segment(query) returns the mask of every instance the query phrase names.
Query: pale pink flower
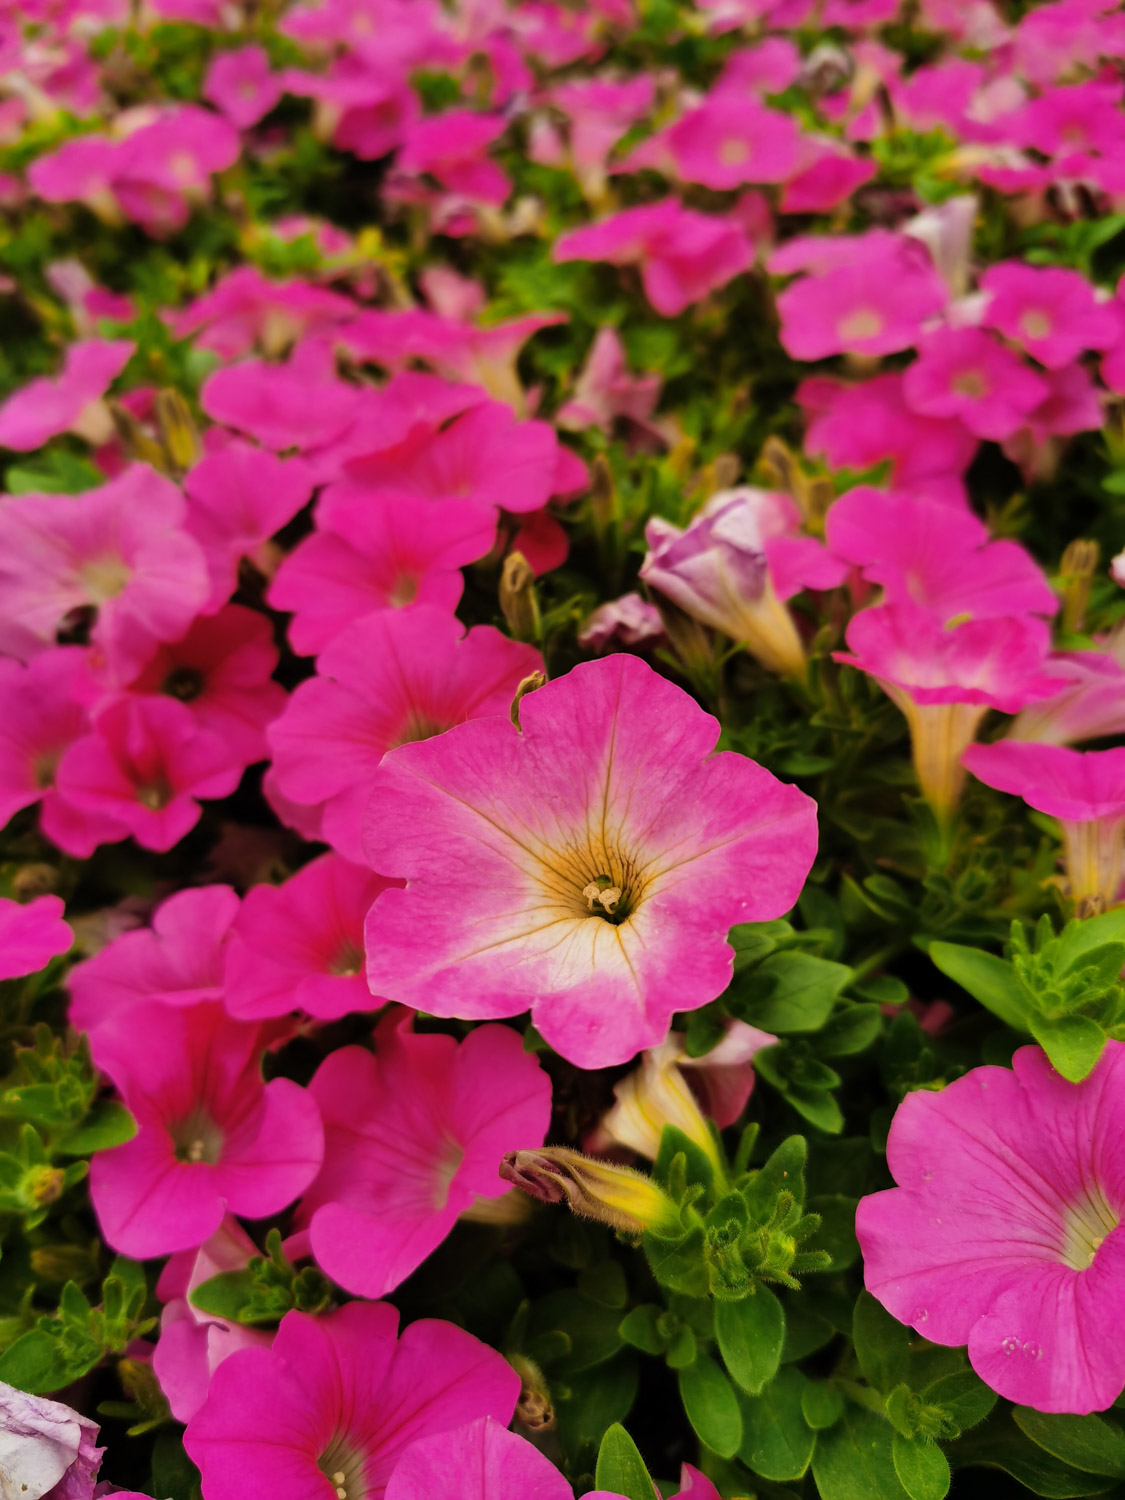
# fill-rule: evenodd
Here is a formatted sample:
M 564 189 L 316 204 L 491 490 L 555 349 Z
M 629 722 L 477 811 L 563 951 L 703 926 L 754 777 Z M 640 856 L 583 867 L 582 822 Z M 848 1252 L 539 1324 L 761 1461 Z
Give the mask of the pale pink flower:
M 208 1500 L 244 1500 L 248 1493 L 283 1497 L 332 1496 L 332 1486 L 365 1500 L 383 1500 L 388 1481 L 404 1450 L 415 1440 L 489 1417 L 506 1427 L 519 1396 L 520 1378 L 503 1356 L 452 1324 L 428 1318 L 414 1322 L 396 1340 L 399 1312 L 388 1304 L 353 1302 L 317 1318 L 293 1310 L 284 1316 L 271 1349 L 247 1349 L 234 1354 L 216 1369 L 205 1404 L 188 1425 L 184 1440 L 189 1455 L 201 1470 Z
M 1059 691 L 1052 697 L 1043 699 L 1022 709 L 1009 729 L 1008 738 L 1045 744 L 1067 744 L 1125 734 L 1125 664 L 1121 660 L 1123 642 L 1112 638 L 1102 649 L 1053 654 L 1043 663 L 1042 672 L 1059 679 Z
M 1115 331 L 1095 297 L 1094 289 L 1081 273 L 1060 267 L 1038 267 L 1019 262 L 1006 262 L 990 267 L 980 278 L 980 289 L 987 294 L 983 326 L 995 329 L 1016 342 L 1043 365 L 1052 370 L 1069 364 L 1087 349 L 1105 349 L 1114 342 Z
M 583 366 L 577 375 L 571 396 L 556 413 L 556 424 L 565 431 L 580 431 L 593 426 L 610 436 L 618 423 L 664 445 L 665 438 L 651 418 L 663 389 L 663 377 L 655 373 L 634 376 L 629 369 L 624 346 L 616 329 L 606 326 L 598 330 Z
M 508 128 L 504 117 L 484 114 L 467 109 L 454 109 L 444 113 L 423 118 L 409 127 L 395 162 L 400 171 L 415 174 L 425 173 L 435 178 L 445 188 L 475 201 L 496 205 L 503 204 L 511 190 L 511 180 L 502 168 L 488 158 L 487 151 Z
M 1041 1411 L 1085 1414 L 1111 1406 L 1125 1381 L 1125 1351 L 1117 1334 L 1125 1313 L 1125 1173 L 1119 1145 L 1125 1125 L 1125 1044 L 1110 1040 L 1094 1072 L 1078 1085 L 1059 1077 L 1036 1046 L 1017 1050 L 1012 1068 L 978 1067 L 937 1093 L 925 1089 L 909 1094 L 896 1113 L 888 1143 L 888 1165 L 899 1186 L 862 1199 L 856 1218 L 867 1288 L 896 1317 L 938 1345 L 968 1345 L 969 1360 L 979 1376 L 1002 1396 Z
M 549 102 L 566 116 L 569 162 L 588 196 L 596 197 L 604 190 L 606 162 L 613 148 L 630 127 L 650 110 L 655 97 L 653 78 L 643 75 L 622 79 L 600 77 L 577 78 L 555 85 L 548 94 Z
M 25 904 L 0 897 L 0 981 L 38 972 L 54 957 L 69 951 L 74 941 L 74 933 L 63 919 L 64 904 L 60 897 L 45 894 Z
M 301 1011 L 320 1020 L 334 1020 L 350 1012 L 375 1009 L 363 979 L 364 953 L 363 922 L 374 900 L 392 883 L 333 852 L 315 859 L 279 886 L 264 884 L 250 888 L 233 923 L 225 954 L 226 1005 L 233 1016 L 250 1021 Z
M 1062 831 L 1069 888 L 1073 899 L 1101 896 L 1107 904 L 1115 903 L 1125 867 L 1125 749 L 1083 752 L 1059 746 L 1007 740 L 993 744 L 969 746 L 961 761 L 984 784 L 1018 796 L 1038 811 L 1057 818 Z
M 735 922 L 765 920 L 790 908 L 815 854 L 814 805 L 743 756 L 713 753 L 717 725 L 689 697 L 634 656 L 621 655 L 586 664 L 525 697 L 520 706 L 521 730 L 502 717 L 473 720 L 430 740 L 391 751 L 375 774 L 365 841 L 374 868 L 407 879 L 407 889 L 384 892 L 367 920 L 368 980 L 373 992 L 441 1014 L 485 1019 L 516 1014 L 529 1007 L 545 1040 L 578 1066 L 597 1067 L 625 1060 L 664 1037 L 672 1011 L 694 1009 L 720 993 L 729 981 L 733 956 L 725 935 Z
M 258 349 L 268 356 L 278 356 L 303 336 L 335 328 L 356 314 L 356 305 L 350 297 L 297 278 L 278 282 L 267 278 L 254 266 L 244 264 L 222 276 L 211 289 L 179 311 L 164 315 L 179 339 L 195 333 L 198 346 L 216 351 L 225 362 L 241 358 Z
M 579 643 L 596 650 L 603 650 L 612 645 L 634 646 L 660 639 L 664 633 L 663 623 L 657 608 L 634 592 L 597 607 L 586 620 L 578 635 Z
M 96 443 L 104 441 L 112 431 L 108 412 L 100 404 L 110 384 L 121 373 L 136 347 L 132 341 L 92 339 L 76 342 L 67 348 L 61 373 L 56 377 L 45 377 L 33 380 L 0 405 L 0 446 L 22 452 L 40 448 L 50 437 L 72 430 Z
M 524 1050 L 519 1031 L 491 1024 L 473 1030 L 459 1045 L 451 1036 L 413 1034 L 411 1013 L 395 1009 L 380 1022 L 375 1034 L 375 1054 L 358 1045 L 333 1052 L 320 1066 L 309 1087 L 325 1121 L 325 1164 L 299 1205 L 298 1223 L 308 1225 L 313 1254 L 324 1271 L 347 1290 L 372 1299 L 385 1295 L 403 1282 L 450 1233 L 459 1215 L 480 1199 L 493 1200 L 510 1191 L 499 1175 L 500 1160 L 508 1150 L 542 1146 L 551 1117 L 551 1084 L 537 1060 Z
M 278 1213 L 303 1192 L 319 1170 L 323 1149 L 323 1130 L 316 1104 L 306 1090 L 282 1077 L 263 1084 L 260 1065 L 264 1042 L 261 1027 L 232 1021 L 219 1003 L 203 1003 L 185 1008 L 143 1001 L 91 1037 L 95 1063 L 115 1083 L 138 1125 L 138 1135 L 123 1145 L 96 1153 L 91 1163 L 90 1193 L 104 1238 L 118 1252 L 140 1259 L 201 1246 L 219 1227 L 226 1212 L 253 1219 Z
M 94 1446 L 99 1431 L 96 1423 L 62 1403 L 29 1394 L 0 1381 L 0 1472 L 11 1495 L 26 1494 L 40 1500 L 92 1500 L 96 1478 L 104 1450 Z
M 782 344 L 793 358 L 808 361 L 844 352 L 879 356 L 911 348 L 918 342 L 925 323 L 943 310 L 948 292 L 925 250 L 916 242 L 901 236 L 895 243 L 821 275 L 802 277 L 778 296 Z
M 203 96 L 214 104 L 237 129 L 244 130 L 254 125 L 273 109 L 282 97 L 282 85 L 279 77 L 271 72 L 268 54 L 261 46 L 252 45 L 217 53 L 210 65 L 203 85 Z
M 536 649 L 509 639 L 490 626 L 476 626 L 467 632 L 453 615 L 424 604 L 405 611 L 385 611 L 364 617 L 343 631 L 319 656 L 316 677 L 300 684 L 270 732 L 276 784 L 288 799 L 322 809 L 322 836 L 349 859 L 363 859 L 362 823 L 372 792 L 372 777 L 385 754 L 398 745 L 424 739 L 477 717 L 507 714 L 521 681 L 544 666 Z
M 933 417 L 956 417 L 977 437 L 994 440 L 1006 439 L 1027 423 L 1030 414 L 1050 393 L 1045 381 L 1014 353 L 981 328 L 944 328 L 927 336 L 921 343 L 919 357 L 903 374 L 903 390 L 907 403 L 920 414 Z

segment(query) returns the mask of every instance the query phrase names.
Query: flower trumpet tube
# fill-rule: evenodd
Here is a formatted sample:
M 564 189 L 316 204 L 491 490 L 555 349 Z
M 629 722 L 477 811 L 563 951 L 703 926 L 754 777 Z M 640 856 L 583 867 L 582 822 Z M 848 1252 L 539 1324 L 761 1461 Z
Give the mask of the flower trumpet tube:
M 566 1202 L 572 1211 L 623 1232 L 632 1234 L 674 1229 L 679 1217 L 677 1206 L 652 1179 L 632 1169 L 588 1157 L 571 1148 L 549 1147 L 508 1153 L 501 1162 L 500 1176 L 544 1203 Z

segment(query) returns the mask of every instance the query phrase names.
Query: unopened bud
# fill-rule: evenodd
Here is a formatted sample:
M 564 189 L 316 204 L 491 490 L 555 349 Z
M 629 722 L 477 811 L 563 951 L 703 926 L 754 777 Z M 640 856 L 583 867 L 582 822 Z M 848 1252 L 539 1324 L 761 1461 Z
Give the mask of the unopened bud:
M 530 641 L 539 638 L 540 618 L 533 571 L 523 554 L 512 550 L 504 560 L 499 587 L 499 599 L 500 607 L 512 636 L 518 641 Z
M 96 1240 L 87 1245 L 59 1244 L 36 1247 L 31 1250 L 29 1258 L 31 1268 L 36 1278 L 61 1284 L 72 1281 L 81 1286 L 94 1280 L 98 1271 L 100 1242 Z
M 39 1207 L 56 1202 L 61 1197 L 65 1184 L 64 1174 L 61 1169 L 47 1166 L 38 1166 L 26 1174 L 24 1185 L 24 1196 L 29 1205 Z
M 128 409 L 116 402 L 111 402 L 110 409 L 114 426 L 118 438 L 129 458 L 147 463 L 163 474 L 171 473 L 168 457 L 162 444 L 152 438 Z
M 1068 545 L 1063 554 L 1060 568 L 1062 591 L 1062 626 L 1065 631 L 1076 632 L 1083 628 L 1094 573 L 1098 567 L 1099 547 L 1095 540 L 1077 539 Z
M 535 1361 L 522 1354 L 509 1355 L 509 1362 L 521 1377 L 521 1390 L 515 1412 L 515 1421 L 533 1433 L 549 1431 L 555 1427 L 555 1414 L 548 1386 L 541 1370 Z
M 649 1229 L 673 1226 L 679 1218 L 675 1204 L 652 1179 L 634 1170 L 588 1157 L 573 1149 L 560 1147 L 513 1152 L 502 1158 L 500 1176 L 541 1201 L 552 1204 L 565 1200 L 572 1211 L 626 1233 L 640 1234 Z
M 60 871 L 54 866 L 40 861 L 19 866 L 12 878 L 12 893 L 19 901 L 26 901 L 39 896 L 52 893 L 57 889 Z
M 524 697 L 544 686 L 547 680 L 545 672 L 535 671 L 523 679 L 518 686 L 510 708 L 510 720 L 517 729 L 521 729 L 520 718 L 520 706 Z
M 160 436 L 172 467 L 181 472 L 188 470 L 199 460 L 201 453 L 199 435 L 186 400 L 178 390 L 167 388 L 159 391 L 155 400 L 155 412 Z
M 616 495 L 615 487 L 609 462 L 604 454 L 597 454 L 592 461 L 590 467 L 591 480 L 588 501 L 593 520 L 599 531 L 605 531 L 613 520 Z

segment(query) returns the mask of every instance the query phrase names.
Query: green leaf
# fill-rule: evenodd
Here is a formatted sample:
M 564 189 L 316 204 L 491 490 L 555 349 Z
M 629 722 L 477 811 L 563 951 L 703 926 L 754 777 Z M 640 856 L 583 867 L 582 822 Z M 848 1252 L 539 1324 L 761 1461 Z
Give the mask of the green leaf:
M 952 979 L 1007 1025 L 1018 1030 L 1028 1031 L 1028 1000 L 1010 964 L 1002 958 L 979 949 L 936 940 L 928 946 L 929 956 L 941 972 Z
M 123 1144 L 133 1138 L 137 1131 L 136 1121 L 124 1105 L 112 1100 L 105 1100 L 98 1104 L 78 1127 L 60 1142 L 57 1149 L 64 1155 L 85 1156 Z
M 596 1484 L 599 1489 L 607 1490 L 628 1500 L 652 1500 L 654 1488 L 646 1467 L 633 1440 L 621 1425 L 615 1423 L 605 1432 L 598 1454 L 596 1469 Z
M 802 1396 L 802 1410 L 805 1420 L 810 1427 L 817 1431 L 829 1428 L 841 1417 L 845 1407 L 844 1397 L 836 1387 L 824 1381 L 810 1381 L 805 1384 Z
M 756 1396 L 778 1371 L 785 1334 L 785 1315 L 780 1301 L 767 1286 L 759 1284 L 754 1294 L 739 1301 L 718 1301 L 715 1306 L 715 1331 L 721 1355 L 728 1371 L 738 1386 Z
M 929 1384 L 920 1393 L 926 1405 L 939 1406 L 962 1431 L 975 1427 L 987 1417 L 996 1405 L 998 1397 L 974 1372 L 968 1370 L 942 1376 Z
M 1081 1470 L 1125 1480 L 1125 1431 L 1118 1425 L 1098 1415 L 1045 1414 L 1026 1407 L 1016 1407 L 1013 1414 L 1016 1424 L 1023 1433 L 1047 1453 Z
M 1106 1494 L 1119 1489 L 1119 1481 L 1109 1476 L 1098 1476 L 1079 1470 L 1030 1444 L 1022 1434 L 1005 1420 L 999 1420 L 957 1444 L 953 1454 L 959 1470 L 964 1466 L 979 1465 L 1001 1469 L 1033 1493 L 1049 1500 L 1076 1500 L 1080 1497 Z
M 62 1340 L 54 1337 L 39 1329 L 33 1329 L 19 1336 L 0 1356 L 0 1380 L 34 1395 L 49 1394 L 62 1388 L 85 1373 L 97 1363 L 100 1351 L 94 1351 L 93 1357 L 79 1367 L 75 1367 Z
M 688 1421 L 703 1444 L 725 1458 L 732 1458 L 738 1450 L 742 1440 L 742 1418 L 737 1398 L 731 1384 L 715 1362 L 708 1355 L 702 1354 L 691 1364 L 678 1372 L 679 1393 Z
M 943 1500 L 950 1488 L 951 1476 L 949 1464 L 942 1450 L 933 1442 L 922 1439 L 909 1439 L 896 1431 L 892 1441 L 892 1455 L 897 1476 L 912 1500 Z
M 650 1355 L 654 1356 L 664 1353 L 667 1340 L 658 1325 L 663 1310 L 652 1303 L 633 1308 L 619 1324 L 619 1334 L 624 1342 Z
M 837 998 L 851 978 L 853 971 L 847 966 L 797 951 L 783 951 L 769 956 L 747 976 L 739 991 L 739 1011 L 743 1018 L 764 1030 L 777 1034 L 811 1032 L 819 1030 L 827 1019 Z M 772 981 L 772 990 L 757 999 L 753 990 L 763 980 Z
M 897 1322 L 872 1295 L 863 1290 L 856 1302 L 853 1321 L 853 1337 L 856 1354 L 863 1372 L 872 1385 L 885 1394 L 905 1380 L 908 1367 L 910 1330 Z
M 570 1345 L 568 1354 L 552 1363 L 552 1370 L 562 1374 L 570 1375 L 608 1360 L 622 1348 L 622 1340 L 619 1331 L 620 1316 L 617 1311 L 594 1302 L 577 1291 L 560 1289 L 538 1300 L 532 1307 L 530 1318 L 530 1336 L 527 1352 L 540 1363 L 551 1362 L 546 1354 L 537 1347 L 537 1338 L 560 1330 L 568 1336 Z
M 818 1437 L 813 1459 L 813 1475 L 822 1500 L 909 1500 L 895 1469 L 892 1448 L 893 1430 L 885 1420 L 862 1407 L 848 1406 L 841 1421 Z
M 88 460 L 63 449 L 53 449 L 9 467 L 6 476 L 6 490 L 13 496 L 37 493 L 59 493 L 78 494 L 105 483 L 106 475 Z
M 797 1370 L 785 1369 L 759 1396 L 741 1399 L 744 1423 L 743 1438 L 737 1454 L 743 1463 L 762 1478 L 780 1483 L 797 1480 L 805 1474 L 811 1459 L 816 1438 L 804 1414 L 803 1399 L 811 1385 Z
M 251 1271 L 245 1270 L 219 1273 L 200 1284 L 189 1293 L 189 1301 L 198 1309 L 229 1322 L 238 1323 L 241 1311 L 249 1302 L 255 1288 L 257 1279 Z
M 636 1397 L 638 1382 L 638 1368 L 636 1358 L 630 1350 L 603 1365 L 583 1372 L 570 1384 L 552 1377 L 551 1389 L 555 1402 L 560 1441 L 567 1464 L 577 1472 L 593 1472 L 598 1445 L 609 1426 L 626 1418 Z
M 1032 1013 L 1029 1017 L 1028 1026 L 1036 1041 L 1042 1046 L 1054 1068 L 1071 1083 L 1078 1083 L 1084 1080 L 1097 1064 L 1106 1040 L 1105 1032 L 1090 1018 L 1078 1015 L 1068 1015 L 1051 1019 Z
M 832 1014 L 820 1032 L 816 1044 L 817 1053 L 825 1057 L 851 1056 L 862 1052 L 878 1038 L 883 1028 L 883 1014 L 878 1004 L 854 1004 Z

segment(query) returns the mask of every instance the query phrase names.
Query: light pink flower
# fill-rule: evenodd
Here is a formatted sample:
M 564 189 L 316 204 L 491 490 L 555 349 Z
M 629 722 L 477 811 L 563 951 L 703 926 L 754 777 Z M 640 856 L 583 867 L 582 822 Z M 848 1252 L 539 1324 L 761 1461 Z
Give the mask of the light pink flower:
M 995 744 L 969 746 L 962 758 L 963 765 L 985 784 L 1018 796 L 1035 809 L 1058 819 L 1062 830 L 1069 887 L 1075 902 L 1087 896 L 1100 896 L 1109 904 L 1115 903 L 1125 867 L 1125 749 L 1084 752 L 1058 746 L 1006 740 Z
M 921 344 L 919 357 L 903 374 L 903 390 L 907 403 L 920 414 L 933 417 L 957 417 L 977 437 L 995 440 L 1006 439 L 1027 423 L 1030 414 L 1050 394 L 1046 382 L 1016 355 L 981 328 L 944 328 L 927 336 Z
M 702 105 L 689 111 L 674 124 L 640 144 L 617 170 L 626 172 L 650 165 L 662 168 L 666 162 L 676 177 L 718 190 L 728 190 L 750 183 L 772 183 L 786 180 L 800 167 L 802 159 L 801 135 L 792 116 L 766 107 L 755 99 L 726 91 L 713 93 Z
M 1105 349 L 1113 343 L 1115 332 L 1088 281 L 1079 272 L 1059 267 L 1038 267 L 1019 262 L 1005 262 L 991 267 L 980 277 L 980 288 L 988 295 L 983 318 L 984 326 L 997 330 L 1020 345 L 1044 366 L 1053 370 L 1069 364 L 1087 349 Z
M 325 1272 L 348 1291 L 373 1299 L 391 1292 L 449 1235 L 459 1215 L 478 1199 L 497 1199 L 510 1190 L 498 1175 L 501 1159 L 509 1150 L 542 1146 L 551 1117 L 551 1085 L 537 1060 L 525 1051 L 519 1031 L 492 1024 L 475 1029 L 460 1044 L 446 1035 L 414 1035 L 411 1013 L 395 1009 L 382 1020 L 375 1034 L 375 1055 L 358 1045 L 333 1052 L 321 1065 L 309 1086 L 325 1121 L 325 1165 L 301 1202 L 297 1223 L 308 1224 L 313 1255 Z
M 385 754 L 398 745 L 424 739 L 476 717 L 507 714 L 520 682 L 544 665 L 533 647 L 514 642 L 490 626 L 477 626 L 466 633 L 457 618 L 431 606 L 419 605 L 405 611 L 385 611 L 362 618 L 340 634 L 318 658 L 317 677 L 299 685 L 283 714 L 270 731 L 276 782 L 283 794 L 297 803 L 321 807 L 323 837 L 349 859 L 363 860 L 362 823 L 372 792 L 372 777 Z
M 425 173 L 435 178 L 444 187 L 471 200 L 496 205 L 503 204 L 511 190 L 511 180 L 502 168 L 488 158 L 487 151 L 508 128 L 504 117 L 484 114 L 467 109 L 454 109 L 444 113 L 423 118 L 409 127 L 395 163 L 400 171 L 414 174 Z
M 749 268 L 753 261 L 753 251 L 745 232 L 733 222 L 684 208 L 676 198 L 668 198 L 656 204 L 627 209 L 600 222 L 566 232 L 555 242 L 551 256 L 556 263 L 577 260 L 608 261 L 616 265 L 638 265 L 647 298 L 658 313 L 672 318 Z
M 144 999 L 181 1007 L 222 1000 L 225 945 L 229 930 L 239 909 L 239 896 L 227 885 L 183 889 L 166 898 L 152 915 L 151 926 L 120 933 L 94 956 L 73 967 L 66 982 L 71 995 L 69 1018 L 76 1031 L 92 1031 L 112 1020 L 121 1010 Z
M 57 632 L 72 627 L 76 612 L 96 611 L 90 637 L 117 671 L 140 668 L 159 642 L 180 637 L 206 601 L 209 590 L 203 553 L 183 528 L 185 507 L 179 488 L 146 466 L 134 465 L 104 485 L 80 495 L 25 495 L 0 502 L 0 606 L 5 620 L 0 629 L 0 648 L 27 657 L 55 642 Z
M 91 1500 L 104 1449 L 95 1447 L 98 1425 L 62 1403 L 27 1394 L 0 1381 L 0 1471 L 12 1495 L 26 1493 L 40 1500 Z
M 1057 677 L 1060 685 L 1058 693 L 1022 709 L 1009 729 L 1008 738 L 1044 744 L 1066 744 L 1125 734 L 1125 666 L 1121 659 L 1123 642 L 1111 639 L 1104 649 L 1059 653 L 1047 658 L 1042 669 L 1047 675 Z
M 138 1134 L 126 1144 L 96 1154 L 91 1163 L 90 1192 L 104 1238 L 116 1251 L 140 1259 L 198 1247 L 218 1229 L 226 1212 L 253 1219 L 277 1213 L 303 1192 L 319 1170 L 323 1149 L 323 1131 L 317 1106 L 307 1091 L 284 1077 L 263 1084 L 260 1068 L 263 1040 L 260 1027 L 232 1021 L 218 1002 L 186 1007 L 142 1001 L 111 1027 L 100 1028 L 91 1038 L 95 1063 L 115 1083 L 138 1124 Z
M 1117 1335 L 1125 1309 L 1125 1170 L 1119 1146 L 1125 1124 L 1125 1044 L 1109 1041 L 1095 1071 L 1079 1085 L 1062 1080 L 1035 1046 L 1016 1051 L 1012 1070 L 991 1066 L 977 1068 L 939 1092 L 922 1090 L 909 1094 L 895 1115 L 888 1144 L 888 1164 L 899 1187 L 864 1198 L 856 1215 L 867 1287 L 893 1315 L 939 1345 L 968 1345 L 969 1360 L 979 1376 L 1005 1398 L 1041 1411 L 1085 1414 L 1111 1406 L 1125 1381 L 1125 1352 Z
M 343 481 L 326 489 L 316 509 L 317 530 L 300 542 L 278 569 L 267 597 L 275 609 L 294 612 L 288 631 L 292 649 L 303 656 L 321 652 L 362 618 L 376 611 L 395 612 L 411 607 L 431 606 L 450 615 L 459 602 L 465 584 L 460 568 L 490 553 L 496 538 L 494 511 L 471 500 L 448 500 L 436 505 L 370 489 L 366 484 Z
M 91 411 L 123 369 L 137 346 L 130 340 L 104 340 L 95 338 L 77 342 L 67 347 L 63 368 L 58 376 L 35 379 L 23 387 L 0 406 L 0 445 L 20 452 L 40 448 L 51 437 L 71 429 L 97 443 L 105 440 L 112 431 L 108 414 Z
M 614 644 L 633 646 L 658 639 L 664 635 L 663 623 L 657 608 L 636 593 L 629 593 L 596 608 L 587 619 L 579 632 L 578 638 L 581 645 L 597 650 L 603 650 Z
M 363 935 L 364 919 L 374 900 L 392 883 L 332 852 L 313 860 L 280 886 L 256 885 L 247 893 L 232 928 L 225 955 L 226 1004 L 233 1016 L 250 1021 L 300 1011 L 322 1020 L 336 1019 L 351 1012 L 375 1009 L 362 976 L 364 960 Z
M 188 1453 L 201 1470 L 208 1500 L 244 1500 L 248 1493 L 277 1496 L 279 1500 L 332 1494 L 331 1485 L 368 1500 L 383 1500 L 387 1483 L 405 1448 L 417 1439 L 490 1416 L 506 1427 L 519 1396 L 520 1378 L 502 1356 L 452 1324 L 426 1319 L 411 1324 L 396 1341 L 398 1314 L 390 1305 L 354 1302 L 316 1318 L 294 1311 L 284 1316 L 271 1350 L 249 1349 L 234 1354 L 216 1369 L 205 1405 L 190 1422 L 184 1439 Z
M 190 1300 L 191 1293 L 210 1278 L 222 1273 L 242 1270 L 260 1252 L 233 1216 L 227 1216 L 217 1230 L 196 1250 L 178 1251 L 166 1262 L 157 1284 L 157 1295 L 164 1304 L 159 1337 L 152 1358 L 152 1368 L 176 1420 L 187 1423 L 204 1404 L 214 1371 L 225 1358 L 241 1349 L 252 1347 L 269 1348 L 274 1337 L 271 1331 L 226 1321 L 196 1308 Z
M 629 369 L 623 343 L 616 329 L 607 326 L 599 329 L 576 379 L 571 397 L 559 410 L 555 418 L 557 426 L 568 431 L 580 431 L 593 426 L 610 436 L 618 422 L 638 429 L 641 435 L 654 437 L 662 446 L 665 440 L 657 425 L 650 420 L 663 388 L 663 377 L 656 373 L 634 376 Z
M 568 1059 L 588 1068 L 621 1062 L 664 1037 L 672 1011 L 695 1009 L 728 984 L 733 956 L 725 935 L 735 922 L 761 920 L 790 909 L 815 852 L 814 804 L 738 754 L 712 755 L 717 725 L 689 697 L 635 657 L 621 655 L 586 664 L 522 699 L 520 731 L 502 717 L 473 720 L 429 741 L 391 751 L 375 774 L 365 841 L 370 862 L 381 872 L 407 878 L 406 890 L 388 891 L 375 903 L 367 925 L 368 979 L 372 992 L 441 1014 L 484 1019 L 516 1014 L 529 1007 L 544 1038 Z
M 0 897 L 0 981 L 38 972 L 54 957 L 69 951 L 74 941 L 74 933 L 63 919 L 64 904 L 60 897 L 45 894 L 25 904 Z
M 277 281 L 265 277 L 254 265 L 242 265 L 222 276 L 211 289 L 179 311 L 164 315 L 179 339 L 195 333 L 198 346 L 215 351 L 225 361 L 234 361 L 260 348 L 267 356 L 278 356 L 302 337 L 333 329 L 355 315 L 356 305 L 351 298 L 311 282 L 294 279 Z
M 1010 541 L 991 541 L 986 526 L 970 513 L 933 501 L 888 494 L 860 485 L 837 499 L 829 510 L 825 526 L 829 549 L 837 556 L 859 567 L 865 580 L 882 586 L 886 603 L 921 603 L 947 622 L 955 617 L 979 619 L 1027 613 L 1054 615 L 1059 602 L 1040 569 L 1020 544 Z
M 650 110 L 655 96 L 655 86 L 652 78 L 643 74 L 632 78 L 614 79 L 599 76 L 572 79 L 554 86 L 548 96 L 550 103 L 566 117 L 569 163 L 588 197 L 595 202 L 605 190 L 606 163 L 613 148 L 630 127 Z M 531 150 L 532 159 L 541 159 Z
M 778 296 L 777 305 L 781 320 L 780 340 L 791 357 L 810 362 L 843 352 L 882 356 L 915 346 L 926 321 L 942 311 L 948 294 L 926 251 L 917 242 L 902 238 L 894 245 L 820 275 L 802 277 Z
M 271 72 L 268 54 L 260 46 L 252 45 L 237 49 L 219 52 L 211 62 L 203 86 L 203 96 L 216 106 L 237 129 L 244 130 L 254 125 L 274 108 L 282 97 L 282 85 L 279 77 Z
M 124 698 L 105 707 L 87 735 L 75 741 L 62 755 L 55 778 L 60 798 L 116 827 L 113 840 L 131 835 L 145 848 L 162 852 L 171 848 L 193 828 L 202 814 L 198 799 L 224 797 L 233 792 L 241 776 L 241 765 L 232 765 L 228 749 L 216 734 L 199 729 L 187 707 L 168 698 Z

